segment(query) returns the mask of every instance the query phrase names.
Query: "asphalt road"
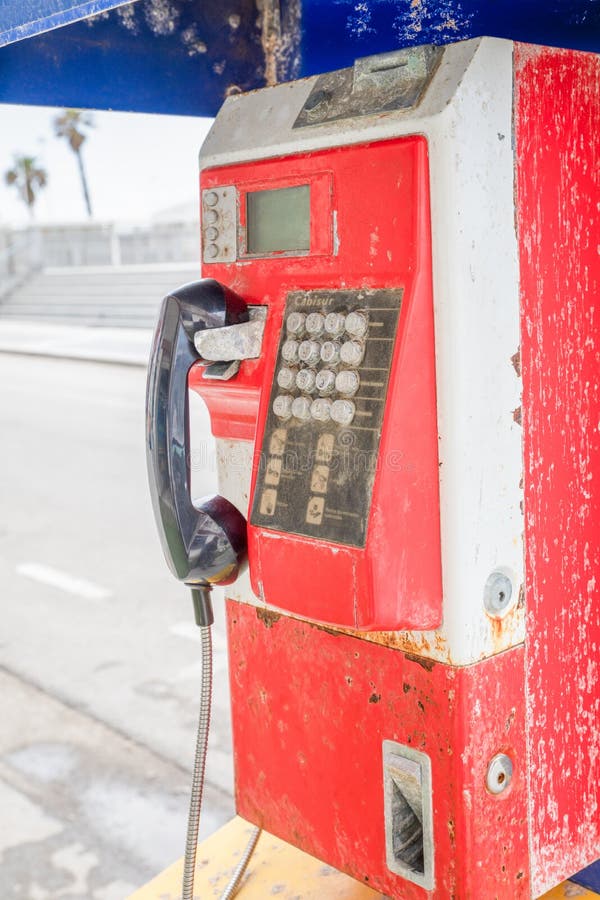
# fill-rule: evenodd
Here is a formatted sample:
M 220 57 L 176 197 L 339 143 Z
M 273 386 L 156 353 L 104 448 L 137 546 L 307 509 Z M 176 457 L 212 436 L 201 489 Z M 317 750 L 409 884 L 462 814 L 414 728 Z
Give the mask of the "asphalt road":
M 155 531 L 146 482 L 144 447 L 144 370 L 140 368 L 0 354 L 0 673 L 3 723 L 0 732 L 0 896 L 33 900 L 120 900 L 182 853 L 196 724 L 200 665 L 198 636 L 188 595 L 167 571 Z M 233 813 L 226 649 L 220 595 L 215 591 L 215 710 L 210 740 L 202 834 L 210 832 Z M 194 494 L 198 496 L 217 487 L 208 421 L 199 403 L 194 406 Z

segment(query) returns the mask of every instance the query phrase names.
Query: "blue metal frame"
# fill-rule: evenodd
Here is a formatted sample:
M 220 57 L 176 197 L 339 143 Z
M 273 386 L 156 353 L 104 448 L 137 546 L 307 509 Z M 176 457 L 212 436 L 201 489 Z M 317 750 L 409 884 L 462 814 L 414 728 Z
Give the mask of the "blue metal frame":
M 20 40 L 0 49 L 0 102 L 100 108 L 191 115 L 214 115 L 229 90 L 251 90 L 264 85 L 268 64 L 263 49 L 256 0 L 173 0 L 157 5 L 155 0 L 139 0 L 135 4 L 107 12 L 116 0 L 4 0 L 0 5 L 0 36 L 3 41 Z M 277 61 L 280 81 L 352 65 L 354 58 L 419 43 L 445 43 L 484 34 L 600 52 L 600 0 L 415 0 L 280 0 L 282 22 L 291 51 Z M 87 21 L 73 21 L 94 12 L 102 14 Z

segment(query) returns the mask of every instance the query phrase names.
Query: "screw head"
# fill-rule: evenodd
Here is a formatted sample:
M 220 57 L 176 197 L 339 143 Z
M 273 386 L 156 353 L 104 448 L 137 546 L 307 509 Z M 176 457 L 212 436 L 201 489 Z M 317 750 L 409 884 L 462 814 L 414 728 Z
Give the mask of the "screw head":
M 491 573 L 487 579 L 484 588 L 484 605 L 486 610 L 489 615 L 496 618 L 500 618 L 510 609 L 513 592 L 513 586 L 510 577 L 505 573 L 499 570 Z
M 500 753 L 493 757 L 489 763 L 486 776 L 486 786 L 489 792 L 495 795 L 503 793 L 511 783 L 513 775 L 513 764 L 508 754 Z

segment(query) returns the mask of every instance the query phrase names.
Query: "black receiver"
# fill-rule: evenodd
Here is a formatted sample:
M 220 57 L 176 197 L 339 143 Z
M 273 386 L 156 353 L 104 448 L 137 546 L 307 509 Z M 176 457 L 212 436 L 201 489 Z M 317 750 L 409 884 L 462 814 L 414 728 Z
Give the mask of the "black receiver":
M 193 503 L 190 492 L 187 382 L 189 369 L 199 358 L 194 346 L 194 333 L 200 330 L 226 326 L 248 321 L 248 309 L 243 299 L 213 279 L 205 279 L 181 287 L 164 298 L 155 334 L 149 362 L 146 403 L 146 452 L 152 505 L 165 557 L 173 574 L 188 585 L 227 584 L 235 580 L 246 553 L 246 521 L 240 512 L 225 498 L 215 494 Z

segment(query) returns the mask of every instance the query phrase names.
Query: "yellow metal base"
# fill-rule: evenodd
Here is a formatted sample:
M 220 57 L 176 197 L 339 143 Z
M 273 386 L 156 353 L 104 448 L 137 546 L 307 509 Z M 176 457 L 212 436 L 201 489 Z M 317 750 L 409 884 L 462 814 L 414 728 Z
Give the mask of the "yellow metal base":
M 242 900 L 262 900 L 272 896 L 285 900 L 382 900 L 382 895 L 268 833 L 263 831 L 237 896 Z M 230 822 L 198 846 L 196 869 L 195 895 L 202 898 L 219 897 L 229 881 L 251 834 L 252 826 L 237 816 Z M 129 900 L 179 900 L 181 893 L 182 859 L 130 896 Z M 597 900 L 599 895 L 566 881 L 539 900 L 562 900 L 566 898 L 587 898 Z

